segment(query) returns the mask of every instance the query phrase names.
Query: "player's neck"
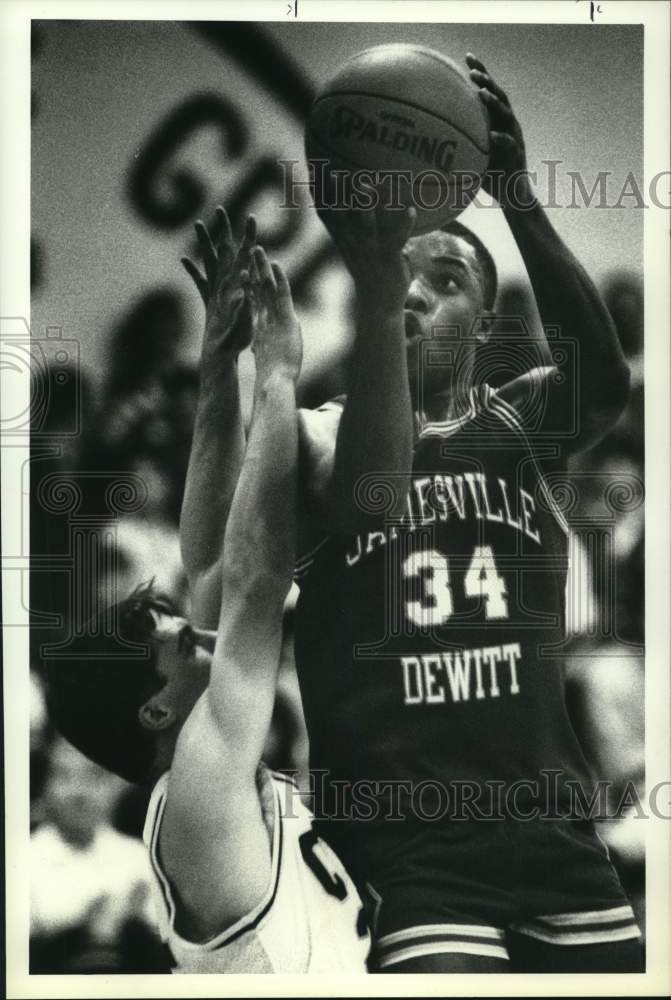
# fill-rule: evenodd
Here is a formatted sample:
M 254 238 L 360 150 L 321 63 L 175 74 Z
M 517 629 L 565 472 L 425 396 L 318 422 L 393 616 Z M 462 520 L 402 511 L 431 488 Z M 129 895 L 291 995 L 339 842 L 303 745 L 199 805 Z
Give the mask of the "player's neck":
M 436 393 L 414 402 L 414 409 L 420 425 L 458 419 L 469 413 L 471 409 L 471 397 L 470 392 L 464 393 L 454 393 L 448 389 Z

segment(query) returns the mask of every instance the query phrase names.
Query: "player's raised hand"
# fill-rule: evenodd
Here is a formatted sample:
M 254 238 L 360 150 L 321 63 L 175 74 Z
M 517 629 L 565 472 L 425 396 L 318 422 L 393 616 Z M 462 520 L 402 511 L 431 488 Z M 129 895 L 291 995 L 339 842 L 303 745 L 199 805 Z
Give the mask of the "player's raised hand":
M 256 240 L 256 224 L 253 215 L 247 219 L 243 239 L 239 246 L 235 242 L 227 213 L 221 205 L 216 208 L 216 239 L 212 236 L 203 222 L 199 220 L 194 224 L 205 273 L 203 274 L 189 258 L 182 258 L 182 264 L 198 289 L 206 309 L 206 324 L 203 348 L 203 362 L 210 362 L 222 351 L 236 355 L 250 344 L 252 335 L 251 310 L 248 287 L 249 283 L 250 252 Z
M 257 382 L 277 373 L 287 376 L 296 382 L 299 376 L 302 360 L 302 337 L 299 323 L 294 308 L 289 283 L 280 265 L 276 263 L 270 263 L 262 247 L 256 245 L 252 250 L 250 264 L 250 283 L 254 336 L 252 343 L 252 350 L 255 356 L 257 375 Z
M 356 207 L 321 209 L 320 215 L 337 245 L 345 264 L 353 278 L 358 293 L 375 299 L 391 308 L 403 307 L 410 281 L 410 275 L 402 251 L 414 228 L 417 213 L 414 207 L 388 208 L 389 192 L 384 183 L 363 185 L 359 187 L 372 207 Z
M 510 182 L 511 175 L 518 174 L 521 178 L 526 169 L 526 154 L 522 129 L 515 116 L 506 93 L 494 80 L 482 62 L 471 53 L 467 53 L 466 59 L 470 72 L 470 77 L 479 88 L 480 97 L 487 111 L 490 124 L 490 135 L 491 151 L 488 172 L 483 179 L 483 188 L 495 198 L 505 204 L 512 204 L 516 193 L 521 194 L 521 186 L 529 181 L 525 177 L 519 186 Z

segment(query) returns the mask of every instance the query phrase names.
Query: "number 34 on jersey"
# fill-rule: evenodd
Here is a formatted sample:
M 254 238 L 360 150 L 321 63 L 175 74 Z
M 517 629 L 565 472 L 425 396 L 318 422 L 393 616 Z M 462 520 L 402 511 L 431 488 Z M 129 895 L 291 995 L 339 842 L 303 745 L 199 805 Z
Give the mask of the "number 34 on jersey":
M 501 645 L 472 648 L 457 652 L 439 652 L 402 656 L 401 663 L 403 678 L 404 704 L 411 705 L 477 701 L 487 698 L 499 698 L 502 694 L 517 695 L 519 691 L 517 664 L 521 657 L 520 643 L 516 642 Z M 406 580 L 419 583 L 419 596 L 405 600 L 405 614 L 408 621 L 420 629 L 447 626 L 454 614 L 454 606 L 449 561 L 445 555 L 433 549 L 412 552 L 403 562 L 403 575 Z M 504 579 L 497 571 L 492 547 L 485 545 L 476 547 L 463 579 L 465 597 L 477 599 L 482 605 L 485 620 L 502 620 L 508 617 L 507 587 Z

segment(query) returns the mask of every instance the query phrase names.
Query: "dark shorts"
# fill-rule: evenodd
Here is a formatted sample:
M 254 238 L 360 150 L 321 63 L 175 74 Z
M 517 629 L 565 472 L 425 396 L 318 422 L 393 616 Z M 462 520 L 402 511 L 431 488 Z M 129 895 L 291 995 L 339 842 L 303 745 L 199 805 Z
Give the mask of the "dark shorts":
M 591 971 L 586 954 L 594 955 L 595 971 L 618 971 L 618 960 L 636 964 L 640 951 L 638 926 L 605 847 L 590 822 L 564 820 L 519 822 L 505 821 L 452 823 L 447 827 L 425 824 L 414 831 L 403 824 L 386 823 L 384 830 L 370 831 L 365 850 L 365 877 L 360 881 L 373 935 L 371 970 L 394 971 L 392 966 L 425 956 L 458 955 L 518 963 L 515 971 L 565 968 L 562 962 L 580 969 L 576 955 L 581 955 L 585 971 Z

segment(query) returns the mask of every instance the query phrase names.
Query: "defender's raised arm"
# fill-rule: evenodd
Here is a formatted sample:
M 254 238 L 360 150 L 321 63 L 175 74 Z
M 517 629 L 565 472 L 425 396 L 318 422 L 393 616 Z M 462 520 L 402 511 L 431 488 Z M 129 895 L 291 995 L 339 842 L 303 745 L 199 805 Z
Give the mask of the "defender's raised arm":
M 220 205 L 217 209 L 218 235 L 215 242 L 202 221 L 195 225 L 205 270 L 204 276 L 187 257 L 181 261 L 197 287 L 206 309 L 205 325 L 200 364 L 200 388 L 180 522 L 180 541 L 183 561 L 191 589 L 194 624 L 215 630 L 219 619 L 221 574 L 220 560 L 225 527 L 243 456 L 245 443 L 240 408 L 238 376 L 238 356 L 251 342 L 252 332 L 249 298 L 244 280 L 250 261 L 249 252 L 255 241 L 255 218 L 248 218 L 242 243 L 236 247 L 227 213 Z
M 271 720 L 281 648 L 283 603 L 290 586 L 295 556 L 295 528 L 297 437 L 295 388 L 302 357 L 301 335 L 293 309 L 288 283 L 278 266 L 271 268 L 261 248 L 255 248 L 251 264 L 257 374 L 252 421 L 243 463 L 226 524 L 221 564 L 220 612 L 218 632 L 206 690 L 185 721 L 178 738 L 171 766 L 170 788 L 160 840 L 167 875 L 179 880 L 180 894 L 197 934 L 205 935 L 250 911 L 263 895 L 271 877 L 267 835 L 255 779 Z M 211 871 L 226 871 L 225 885 L 212 885 Z

